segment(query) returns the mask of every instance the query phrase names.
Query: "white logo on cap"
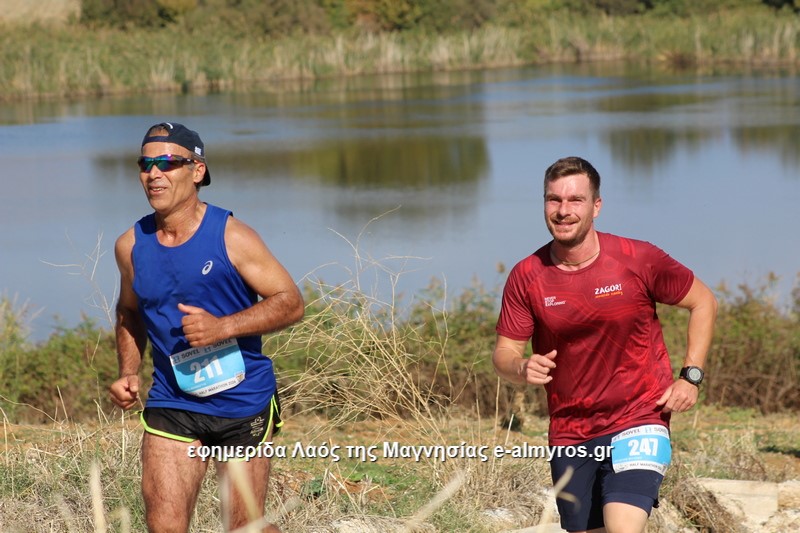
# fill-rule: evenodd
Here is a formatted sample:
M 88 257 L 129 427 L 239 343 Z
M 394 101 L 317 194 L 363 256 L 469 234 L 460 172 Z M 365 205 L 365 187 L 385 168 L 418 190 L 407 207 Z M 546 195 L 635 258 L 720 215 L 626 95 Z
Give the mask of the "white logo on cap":
M 196 154 L 202 156 L 202 149 L 199 147 L 195 147 L 194 151 L 195 151 Z

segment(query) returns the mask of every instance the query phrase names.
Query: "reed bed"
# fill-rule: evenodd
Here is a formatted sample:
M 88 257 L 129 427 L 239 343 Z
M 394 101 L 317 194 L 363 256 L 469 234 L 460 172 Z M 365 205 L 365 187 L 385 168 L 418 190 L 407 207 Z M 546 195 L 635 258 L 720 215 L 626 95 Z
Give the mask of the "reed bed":
M 256 35 L 227 33 L 213 26 L 115 29 L 89 29 L 75 25 L 50 26 L 6 24 L 0 34 L 0 98 L 62 97 L 162 91 L 173 92 L 229 89 L 261 82 L 396 72 L 473 69 L 561 62 L 577 62 L 622 59 L 660 63 L 673 67 L 724 63 L 755 66 L 798 66 L 800 17 L 751 7 L 705 17 L 660 17 L 653 15 L 620 17 L 553 14 L 531 20 L 522 27 L 487 25 L 477 29 L 442 33 L 410 32 L 376 33 L 341 32 L 327 35 L 306 35 L 271 38 Z

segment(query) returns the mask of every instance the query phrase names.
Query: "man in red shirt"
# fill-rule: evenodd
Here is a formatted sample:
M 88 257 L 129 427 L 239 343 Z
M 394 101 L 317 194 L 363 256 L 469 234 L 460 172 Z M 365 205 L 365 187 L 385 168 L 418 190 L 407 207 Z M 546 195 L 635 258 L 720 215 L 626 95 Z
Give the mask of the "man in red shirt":
M 652 507 L 658 505 L 658 491 L 671 456 L 668 427 L 671 412 L 687 411 L 696 403 L 706 355 L 712 340 L 717 303 L 713 294 L 690 270 L 650 243 L 598 232 L 592 223 L 601 210 L 600 176 L 590 163 L 576 156 L 558 160 L 546 170 L 544 184 L 545 222 L 554 239 L 512 269 L 504 290 L 493 362 L 498 375 L 517 384 L 545 385 L 550 417 L 549 442 L 554 452 L 551 467 L 554 483 L 570 471 L 564 492 L 575 498 L 557 498 L 562 527 L 568 531 L 643 532 Z M 656 301 L 689 309 L 687 352 L 679 379 L 674 379 L 656 310 Z M 530 340 L 534 354 L 526 359 L 524 350 Z

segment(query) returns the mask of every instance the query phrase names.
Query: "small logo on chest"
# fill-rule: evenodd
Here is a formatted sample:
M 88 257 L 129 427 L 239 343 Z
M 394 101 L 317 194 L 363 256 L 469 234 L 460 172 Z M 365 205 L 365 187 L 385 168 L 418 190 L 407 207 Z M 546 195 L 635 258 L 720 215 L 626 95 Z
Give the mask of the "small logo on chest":
M 209 260 L 204 265 L 201 271 L 203 275 L 207 275 L 211 270 L 213 266 L 213 261 Z
M 596 287 L 594 293 L 596 298 L 602 298 L 619 295 L 623 295 L 622 286 L 621 282 L 616 284 L 609 285 L 602 287 Z
M 544 303 L 545 307 L 557 306 L 566 304 L 566 301 L 564 300 L 557 301 L 557 297 L 555 296 L 550 296 L 548 297 L 544 297 Z

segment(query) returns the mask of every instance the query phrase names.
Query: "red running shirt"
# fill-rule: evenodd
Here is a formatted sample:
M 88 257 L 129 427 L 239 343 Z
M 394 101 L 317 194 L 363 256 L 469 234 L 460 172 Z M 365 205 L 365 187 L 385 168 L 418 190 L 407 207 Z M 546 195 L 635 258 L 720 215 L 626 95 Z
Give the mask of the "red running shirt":
M 598 232 L 601 251 L 597 259 L 588 267 L 575 271 L 559 270 L 550 258 L 550 242 L 517 264 L 511 271 L 504 289 L 501 311 L 496 328 L 498 334 L 514 340 L 531 340 L 534 353 L 545 354 L 556 348 L 556 368 L 550 372 L 554 379 L 545 386 L 550 416 L 549 440 L 551 445 L 575 445 L 590 439 L 639 425 L 653 423 L 668 426 L 670 417 L 656 406 L 656 402 L 673 381 L 671 365 L 656 312 L 655 303 L 675 304 L 683 299 L 691 287 L 694 277 L 690 270 L 650 243 Z

